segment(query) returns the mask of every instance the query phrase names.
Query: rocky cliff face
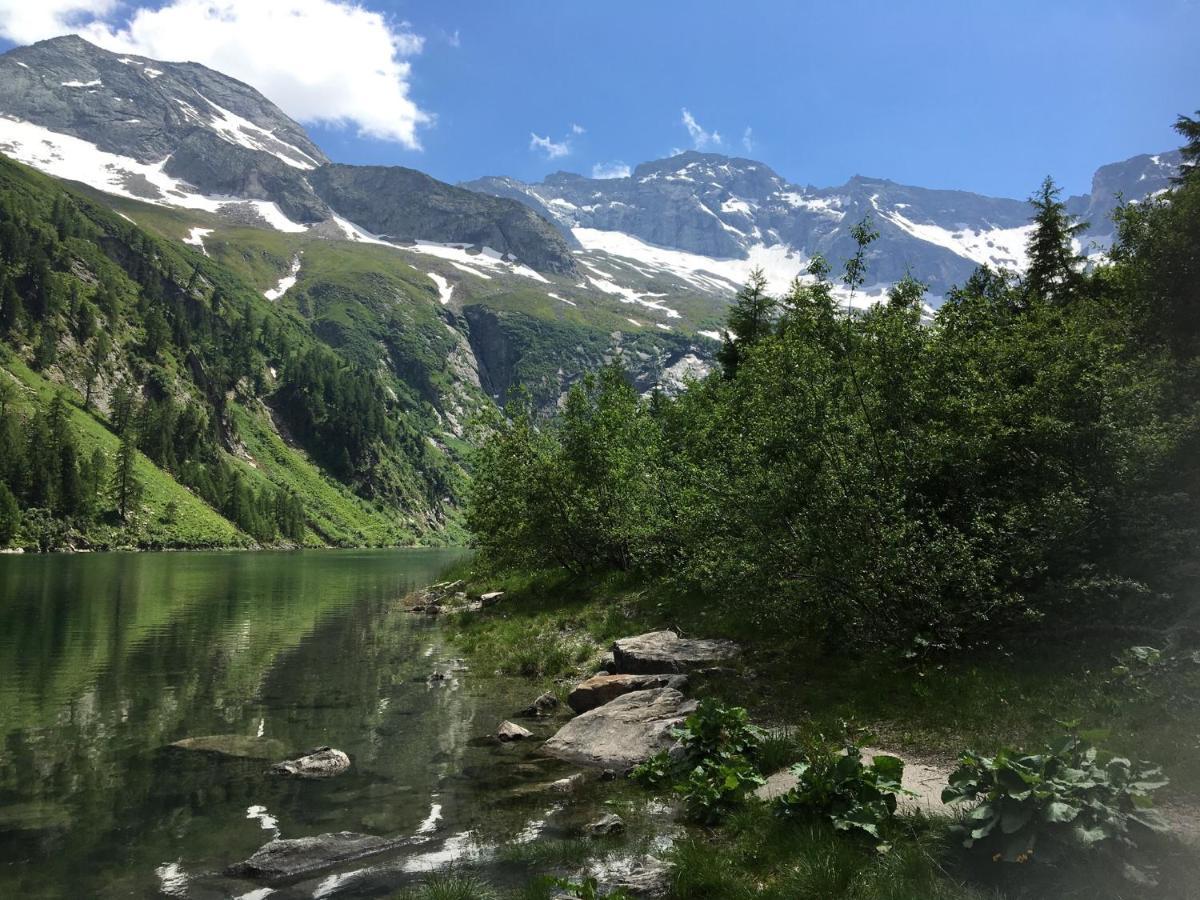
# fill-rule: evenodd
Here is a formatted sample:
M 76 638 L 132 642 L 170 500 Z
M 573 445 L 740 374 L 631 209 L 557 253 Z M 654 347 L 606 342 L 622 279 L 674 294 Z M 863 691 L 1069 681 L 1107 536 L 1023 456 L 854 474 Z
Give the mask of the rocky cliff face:
M 309 181 L 318 197 L 337 209 L 338 214 L 393 243 L 437 240 L 496 249 L 540 271 L 568 274 L 575 271 L 570 249 L 555 227 L 524 204 L 448 185 L 416 170 L 400 167 L 325 165 L 309 174 Z
M 538 184 L 525 184 L 509 178 L 483 178 L 463 185 L 474 190 L 521 200 L 592 250 L 619 254 L 619 244 L 595 232 L 623 234 L 652 247 L 674 250 L 715 261 L 744 260 L 765 266 L 778 288 L 800 271 L 805 260 L 820 252 L 837 268 L 855 250 L 849 229 L 869 214 L 880 234 L 869 253 L 871 279 L 888 284 L 909 273 L 928 284 L 935 297 L 965 280 L 980 263 L 1017 270 L 1024 268 L 1030 211 L 1027 201 L 902 185 L 885 179 L 857 176 L 839 187 L 821 188 L 791 184 L 761 162 L 691 151 L 638 166 L 628 178 L 594 179 L 559 171 Z M 1099 169 L 1088 196 L 1071 198 L 1070 210 L 1092 221 L 1090 237 L 1103 247 L 1111 240 L 1110 215 L 1119 194 L 1134 202 L 1165 188 L 1179 161 L 1178 152 L 1140 157 Z M 629 253 L 637 253 L 636 245 L 625 244 Z

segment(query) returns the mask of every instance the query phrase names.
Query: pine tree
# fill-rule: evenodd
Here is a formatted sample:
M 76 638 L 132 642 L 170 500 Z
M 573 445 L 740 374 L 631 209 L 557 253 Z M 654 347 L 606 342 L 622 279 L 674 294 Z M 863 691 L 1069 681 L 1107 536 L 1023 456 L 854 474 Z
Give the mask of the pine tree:
M 1193 118 L 1180 114 L 1174 126 L 1175 131 L 1183 137 L 1186 142 L 1180 151 L 1183 159 L 1179 168 L 1179 172 L 1175 180 L 1178 184 L 1182 184 L 1195 177 L 1200 177 L 1200 143 L 1200 110 L 1196 112 L 1197 118 Z
M 1073 246 L 1073 239 L 1088 227 L 1087 223 L 1078 221 L 1066 211 L 1065 205 L 1058 199 L 1062 192 L 1048 175 L 1029 201 L 1036 211 L 1033 217 L 1034 229 L 1027 245 L 1029 261 L 1024 281 L 1026 304 L 1037 299 L 1060 303 L 1066 302 L 1079 280 L 1079 270 L 1083 257 L 1076 253 Z
M 0 546 L 6 546 L 12 539 L 20 522 L 21 514 L 16 498 L 4 483 L 0 481 Z
M 771 333 L 775 314 L 778 307 L 778 301 L 767 293 L 767 280 L 761 268 L 755 268 L 750 274 L 746 285 L 739 291 L 727 320 L 727 329 L 722 348 L 718 353 L 718 358 L 724 369 L 725 378 L 735 377 L 740 358 L 745 349 L 752 346 Z
M 117 456 L 113 480 L 113 496 L 117 511 L 122 521 L 128 521 L 129 512 L 140 500 L 142 487 L 136 477 L 135 465 L 137 452 L 135 430 L 131 427 L 126 427 L 122 434 Z

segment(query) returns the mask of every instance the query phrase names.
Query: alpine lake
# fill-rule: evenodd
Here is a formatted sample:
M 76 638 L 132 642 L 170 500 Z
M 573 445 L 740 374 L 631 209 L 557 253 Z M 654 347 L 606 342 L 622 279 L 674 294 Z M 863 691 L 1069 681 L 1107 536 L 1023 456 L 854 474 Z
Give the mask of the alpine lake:
M 568 797 L 545 788 L 578 769 L 538 756 L 536 746 L 555 729 L 553 721 L 520 720 L 538 739 L 502 745 L 494 737 L 497 726 L 533 700 L 531 683 L 473 671 L 455 656 L 445 622 L 404 609 L 404 595 L 436 580 L 465 554 L 455 550 L 408 549 L 372 551 L 157 553 L 0 556 L 0 898 L 186 897 L 203 898 L 389 897 L 441 870 L 473 871 L 500 887 L 518 887 L 540 872 L 623 865 L 671 840 L 670 813 L 619 782 L 590 781 Z M 343 831 L 400 839 L 394 850 L 282 883 L 266 883 L 228 873 L 271 839 L 302 837 Z M 334 746 L 350 755 L 349 771 L 323 780 L 271 775 L 270 765 L 320 746 Z M 584 825 L 607 812 L 619 812 L 629 826 L 619 837 L 584 838 Z M 218 735 L 234 754 L 173 748 L 177 740 Z

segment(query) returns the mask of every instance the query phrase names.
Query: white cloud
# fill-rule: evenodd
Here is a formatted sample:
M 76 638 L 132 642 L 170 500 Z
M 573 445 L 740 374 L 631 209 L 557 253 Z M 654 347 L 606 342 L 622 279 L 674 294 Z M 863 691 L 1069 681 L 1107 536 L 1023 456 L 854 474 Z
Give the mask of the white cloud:
M 722 142 L 721 135 L 716 131 L 708 132 L 698 123 L 688 109 L 683 108 L 681 121 L 691 137 L 694 149 L 701 150 L 710 145 L 720 146 Z
M 565 139 L 560 142 L 555 142 L 548 136 L 540 136 L 531 132 L 530 149 L 543 151 L 548 159 L 554 159 L 566 156 L 571 152 L 569 141 Z
M 26 44 L 70 32 L 74 29 L 111 14 L 119 5 L 118 0 L 42 0 L 36 3 L 29 0 L 0 0 L 0 35 L 18 44 Z
M 530 150 L 539 150 L 544 153 L 547 159 L 556 159 L 569 155 L 573 149 L 571 142 L 572 137 L 583 135 L 587 129 L 576 123 L 572 123 L 569 127 L 569 133 L 557 142 L 548 135 L 543 137 L 531 131 Z
M 617 161 L 599 163 L 593 165 L 591 174 L 593 179 L 605 179 L 629 177 L 631 173 L 631 167 L 623 162 Z
M 172 61 L 194 60 L 253 85 L 290 115 L 302 121 L 357 128 L 360 134 L 419 148 L 418 128 L 432 120 L 409 96 L 411 65 L 406 59 L 421 52 L 424 40 L 407 26 L 349 0 L 172 0 L 159 8 L 143 7 L 118 16 L 127 6 L 115 0 L 0 0 L 0 35 L 21 44 L 73 32 L 107 49 Z
M 742 144 L 746 152 L 752 152 L 754 148 L 754 141 L 751 126 L 746 126 L 742 138 Z

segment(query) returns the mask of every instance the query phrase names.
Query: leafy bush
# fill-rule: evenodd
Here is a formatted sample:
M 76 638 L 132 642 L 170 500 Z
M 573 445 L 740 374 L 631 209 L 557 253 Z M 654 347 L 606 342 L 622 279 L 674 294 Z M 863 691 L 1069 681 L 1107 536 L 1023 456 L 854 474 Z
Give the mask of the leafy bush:
M 1091 850 L 1107 847 L 1134 848 L 1137 830 L 1164 831 L 1167 824 L 1154 809 L 1150 794 L 1168 783 L 1159 768 L 1103 752 L 1074 736 L 1068 736 L 1038 755 L 1003 750 L 990 758 L 967 751 L 942 794 L 943 802 L 978 802 L 955 829 L 967 848 L 979 847 L 991 853 L 993 861 L 1028 862 L 1037 850 L 1037 858 L 1052 863 L 1068 850 Z
M 885 835 L 881 831 L 896 811 L 897 795 L 910 793 L 902 787 L 903 761 L 896 757 L 882 754 L 876 755 L 869 764 L 864 762 L 860 748 L 852 744 L 840 750 L 825 744 L 816 743 L 805 753 L 805 759 L 791 768 L 791 772 L 797 779 L 797 786 L 775 800 L 776 810 L 783 816 L 814 815 L 828 818 L 837 830 L 864 832 L 882 845 Z
M 476 459 L 469 525 L 486 560 L 517 567 L 553 561 L 574 572 L 608 568 L 636 571 L 712 599 L 747 622 L 823 637 L 829 646 L 880 645 L 949 648 L 1052 617 L 1144 617 L 1146 596 L 1181 597 L 1198 544 L 1200 464 L 1195 359 L 1200 352 L 1200 306 L 1191 300 L 1196 268 L 1193 237 L 1200 233 L 1200 178 L 1194 171 L 1162 200 L 1122 212 L 1111 264 L 1081 273 L 1070 242 L 1078 227 L 1048 181 L 1037 194 L 1025 276 L 983 267 L 948 295 L 926 325 L 924 286 L 905 278 L 861 315 L 843 316 L 827 263 L 814 258 L 808 279 L 772 299 L 755 278 L 731 311 L 722 370 L 675 396 L 640 397 L 615 367 L 574 387 L 557 420 L 544 422 L 527 407 L 510 409 Z M 873 229 L 866 221 L 852 231 L 858 247 L 843 265 L 845 287 L 861 288 Z M 1180 126 L 1192 153 L 1200 153 L 1198 131 Z
M 716 822 L 743 800 L 746 794 L 765 781 L 753 763 L 765 737 L 763 730 L 750 723 L 747 711 L 740 707 L 724 707 L 714 700 L 706 698 L 674 733 L 680 745 L 672 751 L 658 754 L 634 769 L 632 777 L 649 786 L 671 785 L 673 790 L 684 798 L 689 818 L 705 823 Z

